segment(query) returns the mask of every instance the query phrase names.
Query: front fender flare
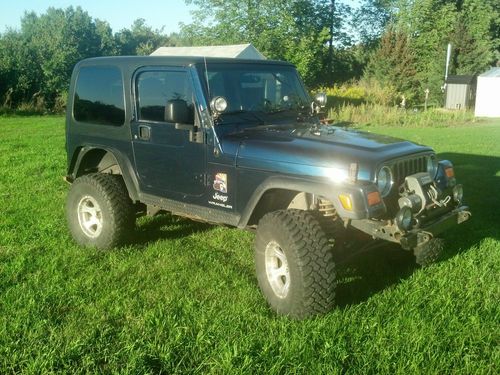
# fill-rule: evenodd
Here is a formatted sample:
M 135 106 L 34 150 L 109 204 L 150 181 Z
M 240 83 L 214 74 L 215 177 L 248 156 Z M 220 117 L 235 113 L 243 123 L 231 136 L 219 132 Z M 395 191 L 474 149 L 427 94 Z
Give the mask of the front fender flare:
M 308 180 L 300 178 L 288 176 L 272 176 L 264 180 L 253 193 L 242 213 L 238 226 L 242 228 L 246 227 L 257 205 L 265 192 L 274 189 L 281 189 L 308 193 L 323 197 L 331 201 L 340 217 L 344 219 L 363 219 L 367 218 L 378 217 L 386 212 L 386 207 L 382 200 L 379 205 L 369 206 L 367 200 L 367 194 L 374 191 L 378 191 L 376 185 L 368 181 L 347 182 L 340 184 L 327 181 L 317 180 Z M 350 211 L 344 209 L 338 197 L 339 194 L 348 194 L 352 197 L 353 203 L 353 209 Z

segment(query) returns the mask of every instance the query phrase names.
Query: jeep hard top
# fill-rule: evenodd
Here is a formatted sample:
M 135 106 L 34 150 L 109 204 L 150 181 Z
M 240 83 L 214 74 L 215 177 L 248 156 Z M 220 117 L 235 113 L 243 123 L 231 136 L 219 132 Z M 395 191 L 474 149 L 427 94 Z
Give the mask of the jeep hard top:
M 293 64 L 279 61 L 186 57 L 148 57 L 95 58 L 84 60 L 76 65 L 71 79 L 66 118 L 67 181 L 72 184 L 67 201 L 67 215 L 70 231 L 78 244 L 106 249 L 122 244 L 133 232 L 136 216 L 143 213 L 151 215 L 166 212 L 202 221 L 256 230 L 255 259 L 259 285 L 270 306 L 279 313 L 299 318 L 326 312 L 334 305 L 335 275 L 335 253 L 342 248 L 361 248 L 359 233 L 364 241 L 383 240 L 400 244 L 403 249 L 414 251 L 418 263 L 425 265 L 436 260 L 444 244 L 437 236 L 445 230 L 468 219 L 471 214 L 462 203 L 463 189 L 457 182 L 451 162 L 438 159 L 431 148 L 394 138 L 321 124 L 318 115 L 327 100 L 323 93 L 310 98 Z

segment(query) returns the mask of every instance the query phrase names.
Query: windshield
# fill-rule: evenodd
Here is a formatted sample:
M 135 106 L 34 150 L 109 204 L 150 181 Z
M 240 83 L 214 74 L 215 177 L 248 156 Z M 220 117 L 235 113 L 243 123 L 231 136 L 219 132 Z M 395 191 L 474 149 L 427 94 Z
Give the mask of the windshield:
M 205 73 L 205 66 L 200 66 L 200 76 L 208 93 L 209 101 L 216 97 L 223 97 L 227 102 L 227 108 L 219 115 L 221 122 L 232 122 L 239 121 L 263 123 L 271 121 L 269 117 L 275 118 L 277 113 L 281 113 L 285 115 L 295 116 L 309 106 L 309 98 L 302 84 L 294 67 L 285 65 L 233 63 L 229 64 L 219 63 L 209 63 Z M 208 88 L 206 81 L 208 76 Z

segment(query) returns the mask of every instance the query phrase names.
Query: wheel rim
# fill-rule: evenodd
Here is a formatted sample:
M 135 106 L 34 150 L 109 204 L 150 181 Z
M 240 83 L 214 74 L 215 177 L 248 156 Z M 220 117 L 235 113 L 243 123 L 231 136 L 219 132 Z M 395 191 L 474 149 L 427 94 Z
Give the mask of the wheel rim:
M 279 244 L 275 241 L 270 241 L 266 247 L 265 252 L 265 267 L 268 281 L 274 293 L 280 298 L 285 298 L 288 293 L 290 285 L 290 276 L 288 264 L 286 256 Z
M 78 219 L 80 226 L 82 230 L 88 237 L 95 238 L 99 236 L 102 231 L 103 223 L 102 215 L 102 211 L 98 203 L 93 197 L 89 196 L 84 196 L 80 201 L 77 209 L 78 215 Z

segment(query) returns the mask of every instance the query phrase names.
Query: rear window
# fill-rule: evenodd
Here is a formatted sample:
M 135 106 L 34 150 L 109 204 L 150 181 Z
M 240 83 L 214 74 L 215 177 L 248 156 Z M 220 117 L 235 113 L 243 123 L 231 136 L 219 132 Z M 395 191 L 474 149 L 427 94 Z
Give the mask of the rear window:
M 75 120 L 82 122 L 96 124 L 120 126 L 124 123 L 125 118 L 124 103 L 123 82 L 121 73 L 119 69 L 115 67 L 99 66 L 93 67 L 82 67 L 79 73 L 76 85 L 73 112 Z

